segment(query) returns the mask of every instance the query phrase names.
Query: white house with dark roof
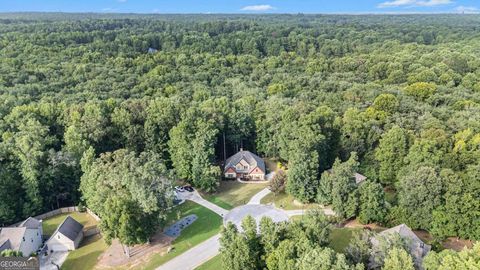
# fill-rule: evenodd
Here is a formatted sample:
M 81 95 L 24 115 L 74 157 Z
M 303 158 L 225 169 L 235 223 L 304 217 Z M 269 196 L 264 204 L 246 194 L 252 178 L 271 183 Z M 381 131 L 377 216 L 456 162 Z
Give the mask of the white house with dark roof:
M 264 180 L 266 171 L 265 164 L 262 158 L 254 154 L 249 151 L 244 151 L 242 148 L 239 152 L 232 156 L 227 159 L 224 168 L 224 174 L 225 178 L 250 180 L 259 181 Z
M 77 249 L 80 243 L 83 238 L 83 225 L 78 222 L 70 216 L 67 217 L 58 227 L 51 237 L 47 240 L 46 244 L 49 251 L 66 251 L 73 250 Z
M 21 223 L 16 227 L 8 227 L 0 228 L 0 252 L 4 250 L 11 250 L 20 251 L 24 257 L 27 257 L 38 250 L 42 245 L 43 241 L 42 240 L 43 229 L 42 228 L 42 222 L 34 218 L 30 217 Z

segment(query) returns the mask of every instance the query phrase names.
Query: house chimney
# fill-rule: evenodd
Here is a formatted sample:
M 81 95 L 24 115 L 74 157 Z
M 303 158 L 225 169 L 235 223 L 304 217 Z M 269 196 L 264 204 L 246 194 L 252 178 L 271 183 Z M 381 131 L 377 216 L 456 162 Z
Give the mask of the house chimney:
M 244 151 L 243 150 L 242 146 L 240 149 L 240 152 Z

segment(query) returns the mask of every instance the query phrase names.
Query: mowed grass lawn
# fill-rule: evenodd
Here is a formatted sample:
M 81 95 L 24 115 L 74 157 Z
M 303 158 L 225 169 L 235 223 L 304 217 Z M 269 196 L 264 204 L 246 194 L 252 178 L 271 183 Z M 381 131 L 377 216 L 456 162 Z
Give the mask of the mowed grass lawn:
M 211 202 L 214 203 L 223 208 L 229 210 L 235 207 L 245 204 L 257 193 L 269 185 L 267 183 L 257 184 L 251 184 L 241 183 L 237 181 L 221 181 L 220 185 L 218 189 L 215 193 L 211 194 L 202 194 L 202 197 Z
M 217 255 L 195 269 L 196 270 L 220 270 L 222 269 L 222 265 L 221 256 L 219 255 Z
M 339 252 L 343 253 L 350 242 L 351 239 L 354 231 L 358 231 L 362 229 L 342 228 L 334 228 L 331 233 L 330 236 L 330 242 L 328 246 L 337 252 Z
M 219 233 L 222 223 L 222 218 L 214 212 L 200 205 L 190 201 L 186 201 L 186 202 L 172 209 L 167 218 L 167 224 L 172 224 L 180 218 L 193 214 L 197 215 L 198 219 L 182 231 L 180 236 L 173 241 L 172 245 L 174 249 L 169 253 L 163 255 L 161 254 L 154 254 L 145 265 L 143 265 L 138 269 L 154 269 L 159 266 L 186 251 L 196 245 Z
M 57 228 L 65 219 L 69 215 L 84 226 L 84 228 L 92 227 L 97 225 L 97 221 L 91 216 L 88 213 L 84 212 L 73 212 L 69 213 L 65 213 L 48 218 L 43 220 L 43 233 L 46 235 L 52 235 Z
M 308 209 L 318 206 L 318 205 L 313 203 L 302 205 L 304 206 L 294 204 L 294 197 L 290 195 L 285 193 L 281 193 L 276 195 L 274 193 L 270 193 L 261 200 L 262 205 L 263 204 L 267 204 L 274 203 L 275 206 L 282 209 L 287 210 Z
M 83 239 L 80 245 L 79 249 L 70 252 L 66 260 L 61 268 L 62 270 L 93 269 L 97 262 L 98 257 L 107 249 L 107 245 L 100 234 L 97 234 Z

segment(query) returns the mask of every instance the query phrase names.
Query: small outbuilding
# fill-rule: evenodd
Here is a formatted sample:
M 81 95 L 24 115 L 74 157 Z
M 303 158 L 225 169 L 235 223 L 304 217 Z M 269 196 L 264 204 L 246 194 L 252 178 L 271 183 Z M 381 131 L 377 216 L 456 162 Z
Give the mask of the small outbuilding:
M 66 251 L 73 250 L 77 249 L 80 243 L 83 238 L 83 225 L 78 222 L 70 216 L 67 217 L 59 226 L 46 243 L 48 250 L 53 251 Z

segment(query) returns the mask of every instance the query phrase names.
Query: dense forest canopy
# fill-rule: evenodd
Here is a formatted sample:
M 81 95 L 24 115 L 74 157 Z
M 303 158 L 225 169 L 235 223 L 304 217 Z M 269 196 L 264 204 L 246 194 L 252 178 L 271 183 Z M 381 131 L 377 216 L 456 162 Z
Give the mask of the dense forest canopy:
M 287 191 L 301 201 L 328 203 L 344 218 L 359 216 L 364 222 L 406 223 L 413 228 L 428 229 L 438 237 L 457 236 L 472 239 L 480 239 L 480 193 L 480 17 L 473 15 L 400 15 L 392 16 L 302 15 L 124 15 L 23 13 L 19 14 L 0 14 L 0 151 L 0 224 L 8 224 L 55 207 L 88 202 L 96 199 L 80 192 L 80 183 L 93 183 L 98 174 L 90 173 L 103 167 L 115 170 L 117 165 L 129 175 L 137 175 L 130 166 L 143 160 L 159 162 L 164 179 L 181 178 L 206 191 L 213 191 L 218 186 L 224 154 L 232 154 L 241 147 L 284 162 L 288 167 Z M 359 189 L 352 181 L 350 171 L 364 173 L 370 182 Z M 151 213 L 159 214 L 158 205 L 168 205 L 159 197 L 141 217 L 151 221 Z M 145 184 L 141 181 L 132 187 L 119 182 L 117 187 L 128 193 Z M 386 202 L 384 190 L 393 191 L 394 198 Z M 333 167 L 337 173 L 328 176 L 323 170 Z M 124 202 L 142 205 L 141 199 Z M 158 182 L 146 174 L 144 180 Z

